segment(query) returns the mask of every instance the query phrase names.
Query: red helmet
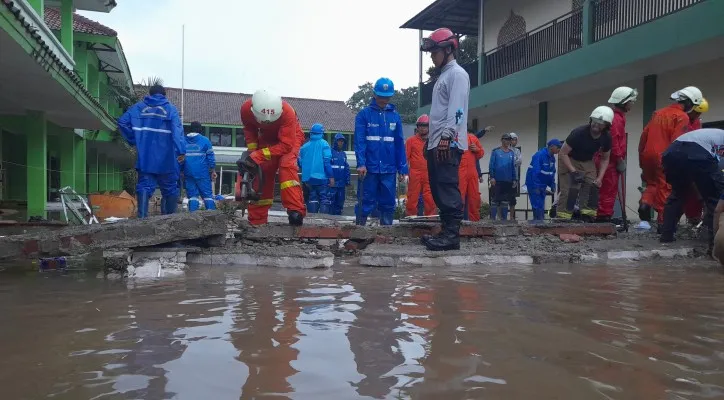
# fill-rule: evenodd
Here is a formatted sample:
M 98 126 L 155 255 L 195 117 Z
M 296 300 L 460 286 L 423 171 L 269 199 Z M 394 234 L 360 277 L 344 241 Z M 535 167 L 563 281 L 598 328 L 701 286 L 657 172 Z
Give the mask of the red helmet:
M 416 122 L 416 126 L 429 126 L 429 117 L 427 114 L 423 114 L 418 118 Z
M 422 39 L 421 48 L 420 46 L 421 51 L 428 52 L 439 48 L 442 49 L 449 47 L 453 47 L 454 50 L 457 50 L 459 46 L 459 41 L 457 36 L 448 28 L 439 28 L 431 33 L 427 38 Z

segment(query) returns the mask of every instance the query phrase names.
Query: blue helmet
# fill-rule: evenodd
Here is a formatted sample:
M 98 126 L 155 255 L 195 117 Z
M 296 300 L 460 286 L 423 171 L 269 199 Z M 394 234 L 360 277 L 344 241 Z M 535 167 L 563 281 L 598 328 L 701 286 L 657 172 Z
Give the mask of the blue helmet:
M 374 94 L 381 97 L 391 97 L 394 95 L 395 91 L 393 82 L 388 78 L 383 77 L 377 80 L 374 86 Z
M 325 132 L 324 126 L 320 123 L 316 123 L 311 127 L 310 134 L 324 134 Z

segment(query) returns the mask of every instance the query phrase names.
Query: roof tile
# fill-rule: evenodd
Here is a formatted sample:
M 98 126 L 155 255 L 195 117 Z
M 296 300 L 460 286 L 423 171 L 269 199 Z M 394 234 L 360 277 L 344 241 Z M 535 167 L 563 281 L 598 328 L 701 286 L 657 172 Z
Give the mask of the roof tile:
M 92 34 L 97 35 L 117 37 L 117 32 L 110 28 L 95 21 L 91 20 L 76 13 L 73 13 L 73 28 L 74 32 Z M 45 7 L 44 12 L 44 19 L 47 26 L 52 30 L 61 30 L 61 18 L 59 9 L 50 7 Z
M 198 121 L 204 124 L 215 124 L 240 126 L 240 108 L 243 102 L 250 98 L 251 94 L 207 91 L 184 89 L 184 121 Z M 327 131 L 333 131 L 354 132 L 355 113 L 348 108 L 342 101 L 325 100 L 304 98 L 283 97 L 296 111 L 303 129 L 308 131 L 314 123 L 322 123 Z M 168 99 L 180 109 L 181 101 L 181 88 L 166 88 Z

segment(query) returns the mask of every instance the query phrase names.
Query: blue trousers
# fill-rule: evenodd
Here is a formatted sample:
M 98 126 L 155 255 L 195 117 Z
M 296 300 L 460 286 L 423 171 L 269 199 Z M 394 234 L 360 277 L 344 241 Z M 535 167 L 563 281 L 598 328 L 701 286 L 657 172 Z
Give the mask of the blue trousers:
M 346 187 L 333 187 L 328 189 L 329 198 L 331 202 L 330 213 L 332 215 L 342 215 L 342 211 L 343 211 L 346 193 Z
M 362 206 L 362 217 L 368 217 L 377 207 L 381 214 L 394 214 L 396 202 L 396 173 L 382 174 L 372 173 L 368 173 L 362 181 L 362 185 L 358 185 L 358 196 L 361 200 Z
M 307 204 L 307 211 L 310 213 L 322 213 L 329 214 L 331 203 L 328 191 L 329 187 L 326 185 L 316 185 L 304 184 L 308 189 L 309 194 Z
M 158 186 L 159 186 L 163 197 L 178 197 L 180 192 L 178 184 L 179 180 L 178 174 L 174 173 L 164 174 L 152 174 L 139 172 L 138 176 L 138 180 L 136 188 L 137 193 L 147 193 L 150 198 L 153 194 Z
M 533 220 L 544 220 L 544 213 L 546 190 L 545 186 L 542 188 L 528 187 L 530 203 L 533 210 Z
M 187 198 L 191 199 L 200 196 L 202 197 L 204 201 L 213 200 L 212 186 L 210 178 L 208 174 L 203 177 L 196 178 L 185 174 L 184 180 Z

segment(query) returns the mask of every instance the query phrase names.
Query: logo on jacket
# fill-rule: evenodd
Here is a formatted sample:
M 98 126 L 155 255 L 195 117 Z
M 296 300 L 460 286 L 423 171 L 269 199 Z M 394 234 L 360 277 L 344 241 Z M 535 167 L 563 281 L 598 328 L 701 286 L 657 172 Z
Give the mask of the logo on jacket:
M 397 123 L 393 122 L 389 124 L 389 128 L 392 132 L 393 131 L 396 129 L 396 124 Z
M 379 124 L 375 123 L 370 123 L 369 121 L 367 125 L 368 129 L 370 127 L 379 127 Z

